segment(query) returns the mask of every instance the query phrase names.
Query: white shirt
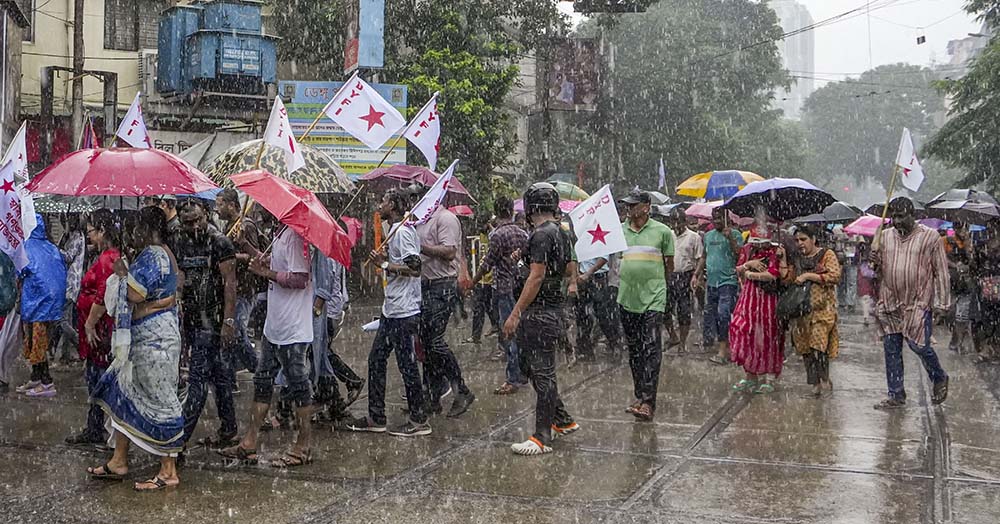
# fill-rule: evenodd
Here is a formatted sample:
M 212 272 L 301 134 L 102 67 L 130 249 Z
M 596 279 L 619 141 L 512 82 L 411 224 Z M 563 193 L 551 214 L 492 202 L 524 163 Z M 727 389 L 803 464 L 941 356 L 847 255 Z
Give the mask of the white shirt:
M 675 235 L 674 272 L 678 273 L 692 271 L 696 269 L 697 261 L 704 256 L 704 247 L 700 235 L 685 227 L 680 235 Z
M 292 289 L 283 287 L 270 280 L 268 289 L 267 312 L 264 327 L 264 335 L 271 344 L 284 345 L 313 342 L 312 308 L 314 295 L 312 287 L 308 282 L 304 289 Z M 269 268 L 275 272 L 310 273 L 311 265 L 307 255 L 306 246 L 302 237 L 290 229 L 285 229 L 274 242 Z
M 421 298 L 421 281 L 419 276 L 409 277 L 386 271 L 387 284 L 384 290 L 385 296 L 382 312 L 386 318 L 404 318 L 420 314 Z M 420 256 L 420 242 L 416 230 L 410 225 L 401 225 L 397 222 L 390 231 L 402 227 L 390 239 L 388 247 L 388 263 L 396 265 L 404 265 L 404 260 L 412 256 Z

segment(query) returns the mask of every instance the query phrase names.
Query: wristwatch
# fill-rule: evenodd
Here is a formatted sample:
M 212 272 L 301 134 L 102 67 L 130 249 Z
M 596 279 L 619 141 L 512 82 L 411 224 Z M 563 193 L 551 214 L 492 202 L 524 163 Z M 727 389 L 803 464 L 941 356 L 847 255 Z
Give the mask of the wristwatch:
M 224 320 L 224 324 L 229 327 L 235 327 L 235 319 L 231 318 L 227 318 L 225 319 Z
M 380 268 L 383 270 L 387 270 L 389 265 L 388 261 L 384 261 L 380 264 Z

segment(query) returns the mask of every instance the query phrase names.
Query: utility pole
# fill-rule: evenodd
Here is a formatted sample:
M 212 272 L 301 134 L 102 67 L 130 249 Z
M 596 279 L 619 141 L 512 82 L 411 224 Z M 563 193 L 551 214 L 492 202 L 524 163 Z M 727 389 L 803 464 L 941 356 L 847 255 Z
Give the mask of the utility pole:
M 84 116 L 83 107 L 84 72 L 85 66 L 84 33 L 84 8 L 85 0 L 74 0 L 73 63 L 72 110 L 72 127 L 73 147 L 80 143 L 82 133 Z

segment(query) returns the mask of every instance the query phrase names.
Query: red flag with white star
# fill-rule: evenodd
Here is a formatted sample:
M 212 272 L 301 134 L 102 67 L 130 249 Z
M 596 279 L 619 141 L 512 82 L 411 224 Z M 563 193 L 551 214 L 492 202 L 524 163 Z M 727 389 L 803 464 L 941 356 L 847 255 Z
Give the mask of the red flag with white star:
M 346 131 L 373 150 L 379 149 L 398 131 L 406 124 L 405 118 L 371 86 L 355 74 L 340 90 L 324 109 L 324 113 Z
M 152 144 L 143 118 L 140 101 L 140 97 L 141 93 L 137 93 L 129 109 L 116 132 L 116 136 L 133 147 L 138 148 L 152 148 Z
M 896 163 L 899 167 L 902 184 L 908 189 L 915 192 L 918 191 L 924 179 L 924 173 L 916 155 L 909 130 L 904 128 L 897 156 Z
M 438 158 L 441 129 L 439 116 L 437 108 L 437 92 L 432 97 L 410 123 L 403 135 L 408 140 L 422 152 L 427 160 L 431 171 L 435 171 Z
M 575 247 L 578 259 L 582 261 L 600 257 L 606 257 L 611 254 L 624 251 L 627 247 L 615 200 L 612 195 L 609 185 L 605 185 L 588 199 L 580 204 L 569 213 L 577 239 Z
M 13 162 L 9 162 L 0 169 L 0 250 L 7 254 L 19 272 L 28 264 L 28 258 L 24 246 L 25 234 L 23 230 L 21 216 L 21 200 L 14 183 L 14 173 L 15 167 Z

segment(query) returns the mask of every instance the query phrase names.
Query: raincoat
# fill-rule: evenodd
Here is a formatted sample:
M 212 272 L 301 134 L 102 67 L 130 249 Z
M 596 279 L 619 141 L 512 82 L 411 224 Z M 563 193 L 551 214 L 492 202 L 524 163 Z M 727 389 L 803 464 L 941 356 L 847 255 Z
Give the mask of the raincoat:
M 42 216 L 36 214 L 37 226 L 24 243 L 29 262 L 19 274 L 22 281 L 21 304 L 22 321 L 26 323 L 57 321 L 63 317 L 62 310 L 65 302 L 67 269 L 60 250 L 47 238 L 45 226 Z

